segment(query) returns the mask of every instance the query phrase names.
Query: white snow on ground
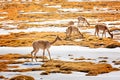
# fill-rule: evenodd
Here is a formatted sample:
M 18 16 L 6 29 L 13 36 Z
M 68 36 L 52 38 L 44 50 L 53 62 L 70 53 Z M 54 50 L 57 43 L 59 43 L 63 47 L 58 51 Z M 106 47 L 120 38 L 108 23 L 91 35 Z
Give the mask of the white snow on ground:
M 52 58 L 54 59 L 58 59 L 68 61 L 75 61 L 70 58 L 79 58 L 81 57 L 94 59 L 89 61 L 98 63 L 100 60 L 104 60 L 103 59 L 99 59 L 99 57 L 108 57 L 107 62 L 113 66 L 114 67 L 120 68 L 120 66 L 119 65 L 115 65 L 111 62 L 117 60 L 119 61 L 120 59 L 120 51 L 119 53 L 120 48 L 109 49 L 105 48 L 99 48 L 95 49 L 86 47 L 76 46 L 52 46 L 50 49 Z M 101 74 L 97 76 L 85 76 L 86 73 L 80 72 L 74 72 L 71 74 L 64 74 L 58 73 L 47 75 L 41 75 L 39 74 L 43 71 L 33 71 L 29 72 L 0 72 L 0 75 L 2 75 L 9 78 L 16 75 L 21 74 L 33 76 L 35 79 L 36 80 L 68 80 L 81 80 L 79 79 L 86 80 L 118 80 L 120 77 L 119 78 L 120 71 L 110 72 L 112 73 Z M 8 34 L 12 32 L 16 33 L 17 32 L 31 32 L 35 31 L 40 32 L 65 32 L 65 31 L 67 27 L 43 27 L 39 28 L 35 28 L 21 29 L 20 30 L 16 29 L 8 30 L 0 29 L 0 34 Z M 32 52 L 32 47 L 0 47 L 0 54 L 4 54 L 11 53 L 16 54 L 14 53 L 23 54 L 30 54 L 31 50 Z M 38 67 L 42 64 L 41 63 L 37 63 L 33 62 L 32 63 L 18 64 L 15 65 L 21 66 L 17 69 L 21 68 L 24 69 L 22 68 Z M 86 30 L 80 29 L 81 32 L 87 32 L 93 35 L 94 35 L 94 29 L 84 29 Z M 42 51 L 41 49 L 37 55 L 42 55 Z M 74 55 L 72 56 L 68 56 L 69 54 Z M 48 54 L 46 52 L 46 54 L 48 58 Z M 22 59 L 19 61 L 24 60 L 26 59 Z M 119 32 L 115 32 L 113 33 L 117 33 Z M 8 65 L 11 66 L 13 65 Z M 68 21 L 70 21 L 69 19 Z
M 25 32 L 35 32 L 33 31 L 40 32 L 65 32 L 66 28 L 65 26 L 64 28 L 58 27 L 45 27 L 37 28 L 33 27 L 35 28 L 22 29 L 16 29 L 10 30 L 0 29 L 0 33 L 1 35 L 4 34 L 14 33 Z
M 71 12 L 74 13 L 94 13 L 92 14 L 97 13 L 120 13 L 120 11 L 112 10 L 105 10 L 105 8 L 101 8 L 101 10 L 99 7 L 99 10 L 95 10 L 95 9 L 90 11 L 88 10 L 84 10 L 84 8 L 62 8 L 58 9 L 59 13 L 61 10 L 61 13 L 66 14 Z
M 12 33 L 26 32 L 66 32 L 67 27 L 47 27 L 35 28 L 34 26 L 34 28 L 20 29 L 14 29 L 10 30 L 0 29 L 0 35 Z M 94 29 L 87 29 L 85 30 L 79 30 L 82 32 L 87 32 L 93 34 L 94 34 Z
M 32 32 L 36 31 L 37 32 L 65 32 L 67 28 L 68 27 L 57 27 L 51 26 L 53 27 L 44 27 L 36 28 L 36 27 L 24 29 L 12 29 L 10 30 L 0 29 L 0 35 L 5 34 L 13 33 L 24 32 Z M 84 30 L 80 29 L 81 32 L 88 32 L 93 33 L 94 29 L 88 29 Z M 120 26 L 118 25 L 119 26 L 115 26 L 119 28 Z M 11 27 L 12 27 L 12 26 L 8 26 Z M 108 27 L 110 27 L 109 25 Z M 59 22 L 58 21 L 58 23 L 59 23 Z M 13 26 L 13 27 L 14 27 L 15 26 Z
M 90 58 L 94 60 L 86 60 L 84 61 L 89 61 L 97 63 L 103 59 L 98 58 L 100 57 L 108 57 L 107 62 L 113 66 L 114 67 L 120 68 L 120 65 L 115 65 L 111 62 L 116 60 L 120 61 L 120 48 L 109 49 L 105 48 L 97 48 L 95 49 L 86 47 L 76 46 L 68 46 L 62 45 L 60 46 L 51 46 L 50 50 L 52 58 L 55 59 L 63 60 L 68 61 L 74 61 L 74 60 L 70 58 L 81 58 L 79 57 Z M 85 76 L 86 73 L 80 72 L 74 72 L 71 74 L 66 74 L 56 73 L 48 75 L 41 75 L 39 74 L 43 71 L 33 71 L 29 72 L 0 72 L 0 75 L 2 75 L 9 78 L 16 75 L 21 74 L 29 75 L 34 77 L 35 79 L 36 80 L 82 80 L 80 79 L 85 80 L 117 80 L 119 79 L 120 71 L 110 72 L 112 73 L 101 74 L 97 76 Z M 21 29 L 15 29 L 18 27 L 14 25 L 9 25 L 6 27 L 15 28 L 10 30 L 0 29 L 0 35 L 5 34 L 13 33 L 24 32 L 35 32 L 33 31 L 40 32 L 65 32 L 67 27 L 53 27 L 55 26 L 49 27 L 43 27 L 39 28 L 33 27 L 35 28 Z M 3 54 L 13 53 L 14 55 L 15 53 L 22 54 L 30 54 L 31 50 L 32 52 L 32 47 L 0 47 L 0 55 Z M 28 22 L 28 24 L 60 24 L 58 23 L 68 24 L 69 21 L 72 21 L 77 22 L 77 19 L 67 19 L 63 20 L 48 21 L 42 22 Z M 20 66 L 18 69 L 20 68 L 24 69 L 22 68 L 38 67 L 43 63 L 39 62 L 40 63 L 33 62 L 29 62 L 31 63 L 17 64 L 13 64 Z M 81 29 L 80 27 L 80 31 L 82 32 L 86 32 L 90 34 L 94 35 L 95 30 L 93 29 Z M 114 24 L 116 23 L 120 23 L 119 21 L 114 21 L 110 22 L 104 22 L 110 27 L 114 25 L 109 25 L 110 23 Z M 41 49 L 37 55 L 42 55 L 42 51 Z M 8 21 L 8 23 L 12 23 L 15 21 Z M 113 33 L 116 34 L 120 32 L 116 31 Z M 120 27 L 120 25 L 115 25 L 115 27 Z M 26 59 L 19 59 L 19 61 L 24 60 Z M 46 55 L 48 58 L 48 55 L 46 51 Z M 74 56 L 68 56 L 69 54 Z M 8 65 L 11 66 L 12 66 L 12 64 Z M 77 23 L 74 24 L 77 25 Z M 32 12 L 35 13 L 37 12 Z M 2 21 L 1 23 L 3 23 Z
M 66 11 L 75 12 L 81 11 L 77 8 L 61 8 L 63 9 L 59 9 L 57 10 L 68 12 Z
M 118 67 L 119 68 L 120 66 L 119 65 L 117 66 L 112 63 L 113 60 L 120 60 L 120 51 L 119 53 L 120 48 L 109 49 L 105 48 L 99 48 L 95 49 L 86 47 L 76 46 L 51 46 L 50 50 L 51 54 L 51 57 L 54 59 L 56 59 L 68 61 L 75 61 L 70 59 L 73 58 L 79 58 L 81 57 L 94 59 L 89 61 L 94 62 L 99 63 L 97 62 L 104 59 L 100 59 L 99 57 L 108 57 L 108 59 L 106 59 L 108 62 L 109 63 L 114 67 Z M 35 79 L 36 80 L 81 80 L 79 79 L 86 80 L 118 80 L 120 77 L 119 78 L 120 71 L 110 72 L 112 73 L 101 74 L 97 76 L 85 76 L 86 73 L 80 72 L 74 72 L 71 74 L 67 74 L 55 73 L 48 75 L 41 75 L 39 74 L 43 71 L 34 71 L 30 72 L 0 72 L 0 75 L 2 75 L 9 78 L 16 75 L 21 74 L 33 76 Z M 31 50 L 32 52 L 32 47 L 0 47 L 0 54 L 14 53 L 23 54 L 30 54 Z M 33 62 L 27 65 L 23 64 L 19 65 L 21 69 L 22 68 L 39 67 L 39 66 L 40 64 L 41 65 L 41 63 L 36 63 L 37 64 L 39 64 L 39 65 L 36 65 L 35 64 L 34 66 L 35 62 Z M 40 50 L 37 55 L 38 57 L 38 55 L 42 55 L 42 50 Z M 46 51 L 46 55 L 49 59 L 47 52 Z M 72 56 L 68 56 L 69 54 L 74 55 Z
M 14 29 L 10 30 L 0 29 L 0 35 L 4 35 L 12 33 L 26 32 L 66 32 L 67 27 L 43 27 L 39 28 L 33 27 L 34 28 L 20 29 Z M 79 29 L 81 33 L 82 32 L 86 32 L 92 35 L 94 35 L 95 29 Z M 120 32 L 118 31 L 115 31 L 111 33 L 115 34 L 118 34 Z M 118 36 L 119 38 L 119 35 L 114 35 L 115 40 Z M 110 36 L 107 32 L 107 37 L 111 37 Z M 100 35 L 101 37 L 101 34 Z
M 6 16 L 0 16 L 0 19 L 2 19 L 6 18 Z
M 115 65 L 111 62 L 117 60 L 119 61 L 120 59 L 120 51 L 119 53 L 120 48 L 109 49 L 105 48 L 99 48 L 95 49 L 86 47 L 76 46 L 67 46 L 61 45 L 63 46 L 51 46 L 50 50 L 52 58 L 54 59 L 58 59 L 68 61 L 75 61 L 70 58 L 79 58 L 81 57 L 94 59 L 89 61 L 98 63 L 100 60 L 104 60 L 103 59 L 99 59 L 99 57 L 108 57 L 107 62 L 113 66 L 114 67 L 120 68 L 120 66 L 119 65 Z M 86 73 L 80 72 L 74 72 L 71 74 L 63 74 L 59 73 L 47 75 L 41 75 L 39 74 L 43 71 L 33 71 L 29 72 L 0 72 L 0 75 L 2 75 L 9 78 L 16 75 L 21 74 L 29 75 L 34 77 L 35 79 L 36 80 L 68 80 L 81 80 L 79 79 L 86 80 L 118 80 L 120 72 L 120 71 L 117 71 L 109 73 L 103 74 L 96 76 L 85 76 Z M 35 31 L 40 32 L 44 31 L 45 32 L 65 32 L 65 31 L 67 27 L 42 27 L 40 28 L 31 28 L 19 30 L 18 29 L 8 30 L 0 29 L 0 34 L 6 33 L 17 32 L 31 32 Z M 11 53 L 16 54 L 14 53 L 23 54 L 30 54 L 31 50 L 32 52 L 32 47 L 0 47 L 0 54 L 4 54 Z M 21 68 L 24 69 L 22 68 L 38 67 L 42 64 L 41 63 L 37 63 L 33 62 L 31 63 L 19 64 L 15 64 L 21 66 L 17 69 Z M 87 32 L 93 35 L 94 33 L 94 29 L 88 29 L 84 30 L 80 29 L 82 33 L 83 32 Z M 42 55 L 42 51 L 41 49 L 37 55 Z M 68 56 L 69 54 L 74 55 L 72 56 Z M 46 52 L 46 56 L 48 57 L 48 55 Z M 22 59 L 19 61 L 24 60 L 26 59 Z M 10 66 L 12 66 L 11 64 Z
M 50 21 L 38 22 L 27 22 L 27 24 L 68 24 L 69 21 L 76 21 L 78 19 L 65 19 L 61 20 L 56 20 Z
M 114 67 L 120 68 L 120 65 L 115 65 L 111 62 L 116 60 L 120 61 L 120 48 L 109 49 L 105 48 L 99 48 L 95 49 L 86 47 L 76 46 L 67 46 L 61 45 L 63 46 L 51 46 L 50 50 L 51 54 L 51 57 L 54 59 L 58 59 L 68 61 L 74 61 L 74 60 L 70 58 L 79 58 L 81 57 L 94 59 L 89 61 L 97 63 L 101 60 L 104 60 L 99 58 L 100 57 L 108 57 L 107 62 L 113 66 Z M 43 71 L 32 71 L 28 72 L 0 72 L 0 75 L 2 75 L 6 77 L 7 78 L 9 78 L 16 75 L 23 74 L 32 76 L 36 79 L 34 80 L 119 80 L 120 78 L 120 71 L 110 72 L 112 73 L 101 74 L 97 76 L 85 76 L 86 73 L 80 72 L 74 72 L 71 74 L 67 74 L 55 73 L 48 75 L 41 75 L 39 74 Z M 24 32 L 34 32 L 32 31 L 41 32 L 65 32 L 65 31 L 67 27 L 43 27 L 39 28 L 33 28 L 23 29 L 17 30 L 19 29 L 14 29 L 10 30 L 0 29 L 0 35 L 5 34 L 13 33 Z M 0 55 L 11 53 L 14 54 L 16 53 L 21 54 L 30 54 L 31 50 L 32 52 L 32 47 L 0 47 Z M 54 20 L 54 21 L 36 22 L 26 22 L 29 24 L 66 24 L 70 21 L 77 21 L 77 17 L 76 19 Z M 62 15 L 64 13 L 70 12 L 77 13 L 77 12 L 82 13 L 91 13 L 89 12 L 96 13 L 105 13 L 105 11 L 86 11 L 82 12 L 83 9 L 73 8 L 68 9 L 64 8 L 60 9 L 57 10 L 61 11 L 65 11 L 63 12 L 57 12 Z M 29 63 L 19 64 L 15 64 L 13 65 L 17 65 L 21 66 L 18 68 L 23 68 L 38 67 L 42 64 L 41 62 L 35 63 L 37 62 L 31 62 Z M 20 12 L 20 14 L 45 14 L 48 12 L 44 12 L 38 11 L 40 12 Z M 90 29 L 82 30 L 80 28 L 81 32 L 87 32 L 93 35 L 94 33 L 94 29 Z M 61 8 L 61 5 L 50 5 L 45 4 L 44 6 L 49 7 L 57 8 Z M 116 23 L 120 23 L 120 21 L 114 21 L 110 22 L 105 22 L 108 26 L 109 27 L 113 26 L 113 25 L 109 25 L 110 23 L 114 24 Z M 14 21 L 2 21 L 0 22 L 1 24 L 6 23 L 14 23 Z M 10 28 L 17 28 L 17 26 L 15 25 L 4 25 Z M 70 1 L 97 1 L 95 0 L 67 0 Z M 106 9 L 106 12 L 114 13 L 118 13 L 120 12 L 112 11 L 107 11 Z M 42 55 L 42 51 L 41 49 L 37 55 Z M 0 14 L 9 14 L 6 12 L 0 12 Z M 120 28 L 120 25 L 115 25 L 116 27 Z M 19 61 L 24 60 L 26 59 L 19 59 Z M 46 51 L 46 55 L 48 58 L 48 55 Z M 69 54 L 74 56 L 68 56 Z M 94 19 L 95 21 L 93 22 L 98 22 Z M 0 17 L 0 18 L 4 18 L 5 17 Z M 12 64 L 8 65 L 11 66 L 12 66 Z M 87 20 L 91 21 L 90 19 Z M 118 1 L 120 0 L 115 0 Z M 103 0 L 105 1 L 107 0 Z M 112 0 L 108 0 L 110 1 Z M 1 78 L 0 80 L 2 80 Z
M 120 48 L 109 49 L 107 48 L 94 48 L 96 49 L 92 48 L 77 46 L 68 46 L 62 45 L 64 46 L 53 46 L 50 48 L 51 54 L 53 58 L 60 57 L 60 59 L 65 60 L 69 60 L 68 54 L 74 54 L 72 55 L 76 58 L 77 56 L 78 58 L 82 56 L 86 57 L 87 58 L 96 58 L 101 56 L 105 56 L 110 58 L 111 59 L 120 59 L 120 51 L 119 53 Z M 0 47 L 0 54 L 14 53 L 25 54 L 30 54 L 31 50 L 32 52 L 32 47 Z M 42 55 L 39 53 L 42 53 L 42 50 L 40 50 L 38 54 L 38 55 Z
M 13 25 L 11 24 L 15 22 L 13 21 L 9 20 L 11 21 L 5 21 L 7 22 L 4 21 L 0 22 L 3 26 L 10 28 L 14 28 L 10 30 L 0 29 L 0 35 L 5 34 L 13 33 L 24 32 L 35 32 L 33 31 L 40 32 L 65 32 L 67 27 L 69 26 L 63 27 L 58 27 L 54 26 L 46 27 L 36 28 L 36 27 L 25 29 L 17 29 L 17 25 L 18 27 L 17 23 L 16 25 Z M 75 26 L 77 26 L 77 18 L 75 19 L 70 19 L 56 20 L 47 21 L 39 22 L 27 22 L 27 24 L 42 24 L 40 25 L 49 24 L 54 24 L 52 25 L 57 24 L 68 24 L 69 21 L 74 21 L 75 22 Z M 105 21 L 107 22 L 102 22 L 100 23 L 104 23 L 109 27 L 115 27 L 120 28 L 120 25 L 113 25 L 116 24 L 120 24 L 120 21 L 111 21 L 113 22 L 109 21 Z M 94 33 L 94 29 L 88 29 L 84 30 L 80 29 L 81 32 L 91 32 L 89 33 L 94 34 L 93 31 Z M 91 22 L 93 20 L 91 19 L 86 19 Z M 97 21 L 96 24 L 98 23 Z M 94 24 L 95 26 L 95 23 Z
M 20 14 L 48 14 L 50 12 L 45 12 L 39 11 L 41 12 L 36 11 L 38 12 L 20 12 Z
M 53 26 L 53 27 L 41 27 L 41 28 L 36 28 L 36 27 L 33 27 L 33 28 L 27 28 L 27 29 L 12 29 L 12 30 L 5 30 L 5 29 L 0 29 L 0 35 L 6 35 L 6 34 L 10 34 L 10 33 L 19 33 L 19 32 L 66 32 L 67 27 L 55 27 Z M 80 32 L 84 33 L 83 32 L 89 33 L 89 34 L 94 35 L 95 29 L 81 29 L 81 28 L 79 28 Z M 120 37 L 120 35 L 115 35 L 115 34 L 119 34 L 120 33 L 119 31 L 114 31 L 112 32 L 114 34 L 114 38 L 112 38 L 116 40 L 119 41 L 120 39 L 119 37 Z M 110 35 L 107 33 L 107 37 L 110 37 Z M 102 35 L 100 34 L 100 38 Z M 109 25 L 108 27 L 110 27 Z M 119 39 L 119 40 L 118 40 Z
M 0 12 L 0 14 L 8 14 L 8 12 Z
M 54 5 L 44 4 L 45 7 L 56 8 L 61 8 L 61 5 Z

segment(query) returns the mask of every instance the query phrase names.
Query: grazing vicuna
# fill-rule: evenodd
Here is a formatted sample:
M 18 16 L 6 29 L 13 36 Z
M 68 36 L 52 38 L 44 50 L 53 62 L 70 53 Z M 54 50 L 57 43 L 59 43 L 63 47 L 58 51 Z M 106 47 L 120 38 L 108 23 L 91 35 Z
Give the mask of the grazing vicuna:
M 33 62 L 33 57 L 37 63 L 36 55 L 40 48 L 41 49 L 43 50 L 43 61 L 44 63 L 44 59 L 45 51 L 46 49 L 49 55 L 50 61 L 51 59 L 51 57 L 49 49 L 53 43 L 54 44 L 57 40 L 61 40 L 61 38 L 57 36 L 53 42 L 45 41 L 42 40 L 34 41 L 32 45 L 33 47 L 33 51 L 31 53 L 32 60 Z
M 98 38 L 99 36 L 99 31 L 102 30 L 103 31 L 102 35 L 102 39 L 104 34 L 106 38 L 106 32 L 108 32 L 108 33 L 112 39 L 113 37 L 113 35 L 110 31 L 105 24 L 103 24 L 99 23 L 101 24 L 96 24 L 95 27 L 95 37 L 97 33 Z
M 83 24 L 87 24 L 88 25 L 85 25 L 89 27 L 90 25 L 86 18 L 81 16 L 80 16 L 76 19 L 78 19 L 78 27 L 81 27 L 79 26 L 81 22 L 83 27 Z
M 66 38 L 70 38 L 72 34 L 72 33 L 76 33 L 80 35 L 80 37 L 84 38 L 83 37 L 83 34 L 79 31 L 78 27 L 73 26 L 69 26 L 66 30 Z

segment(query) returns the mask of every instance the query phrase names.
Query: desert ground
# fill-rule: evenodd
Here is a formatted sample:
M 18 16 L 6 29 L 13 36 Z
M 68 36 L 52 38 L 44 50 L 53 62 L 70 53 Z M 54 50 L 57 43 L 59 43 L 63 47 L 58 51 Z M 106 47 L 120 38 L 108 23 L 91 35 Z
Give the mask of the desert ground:
M 0 80 L 81 80 L 79 79 L 86 80 L 119 80 L 120 70 L 120 16 L 120 2 L 116 0 L 113 1 L 111 0 L 104 1 L 100 0 L 89 0 L 85 1 L 79 0 L 45 0 L 23 1 L 17 0 L 19 1 L 1 1 L 0 4 Z M 36 54 L 37 58 L 37 63 L 34 58 L 32 62 L 31 51 L 33 50 L 32 43 L 38 40 L 42 40 L 42 45 L 45 41 L 54 42 L 49 49 L 52 59 L 50 60 L 47 50 L 45 51 L 45 55 L 43 58 L 43 53 L 42 49 Z M 106 30 L 106 37 L 102 36 L 102 31 L 100 31 L 99 37 L 95 35 L 95 24 L 105 24 L 108 30 Z M 73 26 L 77 27 L 81 34 L 74 34 L 76 33 L 71 34 L 71 37 L 66 37 L 67 30 L 70 26 L 70 21 L 74 22 Z M 81 22 L 78 26 L 78 17 L 81 16 L 86 19 L 90 26 L 87 26 L 86 23 Z M 55 41 L 57 35 L 62 40 Z M 109 35 L 112 34 L 113 38 Z M 45 61 L 43 62 L 44 57 Z

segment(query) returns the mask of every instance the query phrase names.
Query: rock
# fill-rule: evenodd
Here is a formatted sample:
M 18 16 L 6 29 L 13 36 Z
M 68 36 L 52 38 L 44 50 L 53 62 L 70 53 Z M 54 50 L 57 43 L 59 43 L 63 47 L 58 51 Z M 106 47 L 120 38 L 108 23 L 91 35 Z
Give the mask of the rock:
M 0 79 L 4 79 L 5 77 L 4 76 L 0 76 Z
M 49 72 L 47 71 L 40 73 L 40 75 L 49 75 Z
M 73 54 L 68 54 L 68 56 L 73 56 Z
M 120 61 L 114 61 L 112 62 L 116 65 L 120 65 Z
M 100 63 L 107 63 L 107 60 L 102 60 L 100 61 L 98 62 Z
M 73 60 L 87 60 L 82 56 L 80 58 L 76 58 Z
M 100 59 L 108 59 L 108 57 L 97 57 Z

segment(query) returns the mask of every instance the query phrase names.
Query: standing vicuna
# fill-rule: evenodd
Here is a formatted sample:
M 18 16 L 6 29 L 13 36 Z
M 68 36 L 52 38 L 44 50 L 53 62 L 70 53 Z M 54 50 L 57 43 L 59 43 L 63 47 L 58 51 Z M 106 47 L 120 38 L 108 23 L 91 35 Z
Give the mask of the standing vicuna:
M 104 34 L 106 38 L 106 32 L 108 32 L 108 33 L 112 39 L 113 37 L 113 35 L 110 31 L 105 24 L 99 23 L 100 24 L 96 24 L 95 27 L 95 37 L 97 33 L 98 38 L 99 36 L 99 31 L 102 30 L 103 31 L 102 35 L 102 39 Z
M 34 41 L 32 45 L 33 47 L 33 51 L 31 53 L 32 60 L 33 62 L 33 57 L 37 63 L 36 55 L 40 48 L 41 49 L 43 50 L 43 61 L 44 63 L 44 59 L 45 51 L 46 49 L 49 55 L 50 61 L 51 59 L 51 57 L 49 49 L 51 46 L 53 44 L 58 40 L 62 41 L 61 40 L 61 39 L 58 35 L 53 42 L 45 41 L 42 40 Z
M 83 24 L 88 24 L 86 26 L 90 27 L 90 25 L 86 18 L 81 16 L 80 16 L 76 19 L 78 19 L 78 28 L 81 22 L 83 27 Z

